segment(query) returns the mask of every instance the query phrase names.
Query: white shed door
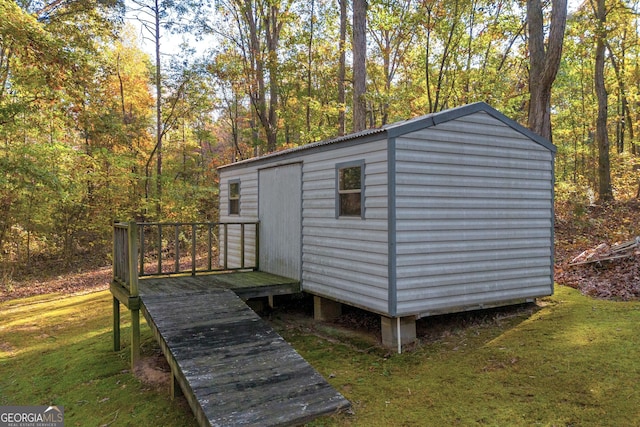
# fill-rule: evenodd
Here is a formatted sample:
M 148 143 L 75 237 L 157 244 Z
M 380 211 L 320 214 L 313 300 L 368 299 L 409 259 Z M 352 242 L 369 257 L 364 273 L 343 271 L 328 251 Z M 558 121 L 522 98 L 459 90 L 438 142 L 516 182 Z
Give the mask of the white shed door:
M 265 169 L 259 171 L 259 190 L 260 252 L 259 267 L 261 271 L 267 272 L 299 280 L 301 276 L 301 163 L 288 165 Z

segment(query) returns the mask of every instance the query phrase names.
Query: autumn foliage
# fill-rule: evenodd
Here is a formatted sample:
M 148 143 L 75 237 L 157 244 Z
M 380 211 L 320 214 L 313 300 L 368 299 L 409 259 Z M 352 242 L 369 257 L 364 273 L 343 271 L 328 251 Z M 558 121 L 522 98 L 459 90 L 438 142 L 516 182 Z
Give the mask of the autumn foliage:
M 161 2 L 163 23 L 159 29 L 162 73 L 157 73 L 155 57 L 142 49 L 139 31 L 126 23 L 133 21 L 129 2 L 86 0 L 20 2 L 0 0 L 0 286 L 10 290 L 12 277 L 28 272 L 68 270 L 109 264 L 112 220 L 216 220 L 218 201 L 216 167 L 235 161 L 336 136 L 353 125 L 354 68 L 344 57 L 353 57 L 351 21 L 338 13 L 335 2 L 270 1 Z M 640 78 L 639 3 L 627 1 L 599 0 L 606 13 L 606 26 L 596 19 L 595 2 L 570 2 L 561 57 L 550 100 L 552 139 L 556 147 L 556 279 L 601 297 L 632 298 L 639 295 L 633 280 L 637 271 L 631 259 L 569 268 L 567 259 L 604 242 L 611 244 L 637 236 L 636 199 L 639 193 Z M 366 85 L 364 95 L 355 97 L 366 106 L 366 127 L 373 127 L 477 101 L 485 101 L 519 123 L 527 123 L 537 67 L 532 67 L 532 54 L 563 33 L 553 16 L 553 3 L 530 0 L 528 4 L 541 7 L 542 25 L 532 46 L 532 25 L 522 4 L 487 0 L 422 2 L 369 0 L 366 12 Z M 601 205 L 602 161 L 609 154 L 612 195 L 617 201 Z M 185 31 L 196 40 L 195 46 L 163 44 L 177 31 Z M 598 108 L 595 86 L 607 92 L 608 115 Z M 159 3 L 140 0 L 134 3 L 148 11 Z M 159 120 L 154 89 L 159 84 L 161 114 Z M 604 128 L 611 145 L 608 149 L 600 143 Z M 596 61 L 601 72 L 595 82 Z M 163 133 L 161 148 L 156 133 Z M 594 51 L 600 45 L 598 62 Z

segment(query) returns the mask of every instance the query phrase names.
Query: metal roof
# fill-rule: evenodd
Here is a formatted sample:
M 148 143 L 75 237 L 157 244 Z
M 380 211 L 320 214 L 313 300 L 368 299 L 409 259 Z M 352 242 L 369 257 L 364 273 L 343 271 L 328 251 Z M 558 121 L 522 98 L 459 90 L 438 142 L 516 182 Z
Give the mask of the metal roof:
M 386 133 L 388 137 L 396 137 L 407 133 L 426 128 L 478 112 L 485 112 L 520 133 L 555 153 L 557 149 L 551 142 L 509 118 L 484 102 L 478 102 L 413 118 L 385 125 L 379 128 L 368 129 L 335 138 L 320 141 L 303 145 L 296 147 L 259 156 L 218 167 L 218 169 L 222 169 L 277 158 L 320 147 L 343 143 L 380 134 Z

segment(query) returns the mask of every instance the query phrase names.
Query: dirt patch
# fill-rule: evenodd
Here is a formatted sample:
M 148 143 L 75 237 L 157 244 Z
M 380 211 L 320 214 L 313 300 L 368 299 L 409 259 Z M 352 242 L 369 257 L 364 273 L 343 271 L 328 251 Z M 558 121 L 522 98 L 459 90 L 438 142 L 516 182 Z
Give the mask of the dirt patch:
M 74 294 L 93 292 L 107 289 L 112 278 L 112 271 L 111 267 L 103 267 L 88 271 L 72 273 L 67 273 L 54 277 L 28 276 L 23 277 L 19 281 L 6 278 L 0 281 L 0 302 L 13 299 L 53 293 Z
M 142 357 L 134 372 L 137 378 L 145 384 L 154 389 L 163 389 L 168 390 L 170 386 L 171 376 L 171 370 L 166 360 L 161 352 L 151 355 Z
M 7 357 L 11 357 L 13 356 L 15 352 L 15 348 L 10 344 L 5 342 L 0 341 L 0 352 L 6 353 Z
M 303 334 L 312 334 L 331 342 L 350 346 L 354 351 L 368 353 L 380 351 L 386 357 L 391 353 L 381 345 L 380 315 L 364 310 L 346 305 L 342 306 L 342 314 L 334 320 L 320 322 L 313 320 L 313 302 L 311 297 L 291 299 L 284 298 L 278 299 L 275 310 L 262 317 L 277 329 L 290 332 L 298 331 Z M 513 321 L 511 319 L 526 318 L 546 304 L 542 299 L 534 303 L 526 303 L 493 308 L 430 316 L 419 319 L 416 323 L 416 334 L 419 342 L 426 343 L 438 342 L 474 330 L 484 329 Z M 416 344 L 403 346 L 403 351 L 412 351 Z
M 372 334 L 378 341 L 381 340 L 380 320 L 380 316 L 370 312 L 353 307 L 343 305 L 343 312 L 341 316 L 334 321 L 335 324 L 361 333 L 366 332 Z

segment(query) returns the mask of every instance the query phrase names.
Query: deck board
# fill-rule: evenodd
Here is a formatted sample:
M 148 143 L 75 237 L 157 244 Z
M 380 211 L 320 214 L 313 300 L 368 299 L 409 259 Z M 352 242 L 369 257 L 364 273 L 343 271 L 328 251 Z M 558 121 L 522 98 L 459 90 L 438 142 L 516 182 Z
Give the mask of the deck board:
M 208 274 L 204 275 L 190 276 L 150 277 L 141 278 L 139 283 L 144 285 L 144 292 L 141 287 L 140 293 L 155 294 L 162 294 L 183 292 L 183 293 L 206 290 L 211 287 L 220 287 L 230 289 L 243 299 L 262 297 L 272 295 L 290 294 L 300 292 L 300 283 L 296 280 L 261 272 L 250 271 L 250 272 Z
M 349 402 L 339 393 L 282 338 L 232 291 L 226 287 L 213 284 L 208 275 L 209 279 L 203 281 L 193 277 L 141 280 L 139 285 L 143 310 L 149 324 L 160 341 L 170 365 L 176 367 L 177 375 L 182 376 L 183 391 L 201 425 L 224 426 L 265 426 L 298 425 L 320 416 L 336 412 L 349 406 Z M 241 280 L 253 286 L 254 277 Z

